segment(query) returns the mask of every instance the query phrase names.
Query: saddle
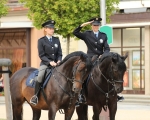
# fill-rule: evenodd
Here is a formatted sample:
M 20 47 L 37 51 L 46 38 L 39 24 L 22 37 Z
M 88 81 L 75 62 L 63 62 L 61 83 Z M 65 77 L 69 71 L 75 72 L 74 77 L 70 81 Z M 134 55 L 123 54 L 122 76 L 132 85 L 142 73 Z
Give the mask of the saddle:
M 37 80 L 37 77 L 39 72 L 40 71 L 36 70 L 32 72 L 29 76 L 26 81 L 26 85 L 29 87 L 35 88 L 35 84 Z M 44 79 L 42 85 L 43 88 L 45 88 L 48 82 L 50 77 L 51 77 L 52 73 L 53 68 L 52 70 L 52 68 L 47 68 L 45 72 Z

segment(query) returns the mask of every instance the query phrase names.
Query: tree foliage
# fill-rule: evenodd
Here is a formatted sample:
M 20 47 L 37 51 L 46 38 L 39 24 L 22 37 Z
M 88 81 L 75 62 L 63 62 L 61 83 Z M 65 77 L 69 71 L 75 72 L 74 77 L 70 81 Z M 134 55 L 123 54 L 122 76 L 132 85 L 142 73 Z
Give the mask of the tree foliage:
M 26 3 L 26 7 L 30 8 L 29 9 L 29 11 L 28 15 L 31 20 L 33 20 L 33 23 L 36 28 L 40 29 L 43 22 L 47 20 L 52 19 L 56 21 L 57 33 L 62 35 L 63 37 L 67 37 L 68 34 L 71 35 L 72 31 L 80 24 L 87 21 L 90 18 L 94 16 L 100 16 L 100 0 L 21 0 L 21 1 Z M 106 0 L 107 12 L 106 10 L 107 18 L 107 22 L 109 17 L 116 8 L 113 6 L 119 3 L 119 0 Z
M 33 21 L 33 25 L 37 28 L 40 29 L 42 23 L 50 19 L 52 19 L 56 21 L 56 28 L 55 32 L 61 35 L 66 38 L 69 43 L 69 38 L 74 35 L 72 33 L 74 29 L 82 23 L 85 22 L 87 22 L 91 17 L 100 16 L 100 0 L 21 0 L 21 2 L 25 2 L 26 7 L 30 8 L 29 9 L 29 13 L 28 14 L 29 18 Z M 109 19 L 109 17 L 116 8 L 113 6 L 119 4 L 119 0 L 106 0 L 107 12 L 106 10 L 107 18 L 107 22 Z M 70 46 L 68 45 L 67 45 L 68 47 Z
M 8 12 L 8 7 L 6 6 L 7 0 L 0 0 L 0 19 L 3 15 L 4 17 Z

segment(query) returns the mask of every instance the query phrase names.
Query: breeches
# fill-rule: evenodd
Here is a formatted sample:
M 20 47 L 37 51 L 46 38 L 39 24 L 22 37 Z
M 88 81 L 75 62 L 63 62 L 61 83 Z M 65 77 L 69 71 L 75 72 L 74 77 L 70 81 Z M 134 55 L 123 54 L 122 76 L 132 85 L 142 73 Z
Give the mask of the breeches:
M 37 80 L 39 83 L 43 83 L 41 82 L 43 81 L 46 69 L 47 68 L 49 67 L 45 65 L 41 65 L 39 68 L 39 72 L 38 75 Z

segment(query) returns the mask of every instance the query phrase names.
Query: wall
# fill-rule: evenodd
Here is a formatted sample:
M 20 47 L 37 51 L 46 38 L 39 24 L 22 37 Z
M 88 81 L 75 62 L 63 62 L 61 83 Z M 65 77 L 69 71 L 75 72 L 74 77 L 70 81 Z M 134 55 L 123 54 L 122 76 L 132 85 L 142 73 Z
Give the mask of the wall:
M 146 63 L 145 68 L 145 72 L 146 70 L 145 75 L 145 93 L 146 95 L 150 95 L 150 26 L 145 26 L 145 65 Z
M 31 28 L 31 67 L 33 67 L 38 68 L 40 64 L 40 60 L 38 54 L 37 43 L 38 39 L 42 37 L 43 35 L 43 30 L 41 29 L 42 30 L 38 30 L 35 28 Z

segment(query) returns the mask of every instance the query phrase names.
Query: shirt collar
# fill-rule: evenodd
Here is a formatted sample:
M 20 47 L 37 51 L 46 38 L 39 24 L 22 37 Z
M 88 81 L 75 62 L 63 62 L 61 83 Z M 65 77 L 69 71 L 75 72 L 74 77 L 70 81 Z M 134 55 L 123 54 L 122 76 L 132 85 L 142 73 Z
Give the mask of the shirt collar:
M 98 34 L 98 30 L 97 32 L 94 32 L 94 34 Z
M 52 36 L 50 37 L 46 35 L 46 36 L 48 39 L 52 38 Z

